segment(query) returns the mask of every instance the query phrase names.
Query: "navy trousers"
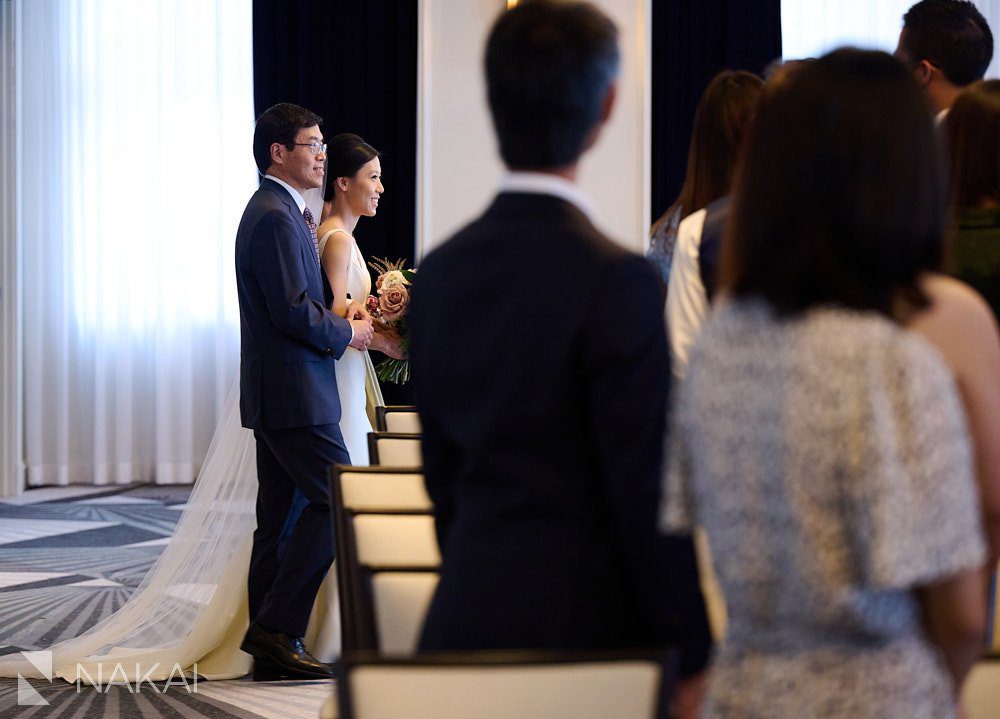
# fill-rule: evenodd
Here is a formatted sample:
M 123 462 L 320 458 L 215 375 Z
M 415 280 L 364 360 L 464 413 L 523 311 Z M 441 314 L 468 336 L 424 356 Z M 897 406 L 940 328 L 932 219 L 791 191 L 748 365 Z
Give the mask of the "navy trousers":
M 317 591 L 335 555 L 335 542 L 332 528 L 328 485 L 330 466 L 335 463 L 350 464 L 349 456 L 338 425 L 331 424 L 303 428 L 255 431 L 257 453 L 258 491 L 256 508 L 257 526 L 254 535 L 248 582 L 250 619 L 269 629 L 295 636 L 304 635 Z M 294 502 L 297 491 L 306 502 L 301 508 Z

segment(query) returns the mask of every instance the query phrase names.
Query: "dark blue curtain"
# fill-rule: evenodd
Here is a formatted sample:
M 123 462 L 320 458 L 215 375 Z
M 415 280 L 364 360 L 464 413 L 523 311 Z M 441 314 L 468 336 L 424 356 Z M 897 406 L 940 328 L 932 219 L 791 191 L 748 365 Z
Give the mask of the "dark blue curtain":
M 657 218 L 675 200 L 683 181 L 694 112 L 701 95 L 711 78 L 722 69 L 746 70 L 759 73 L 773 60 L 781 56 L 780 0 L 654 0 L 652 10 L 652 115 L 651 220 Z
M 415 217 L 417 45 L 417 0 L 253 0 L 254 93 L 257 114 L 276 103 L 287 100 L 307 107 L 324 117 L 323 132 L 328 139 L 339 132 L 355 132 L 383 153 L 382 165 L 386 190 L 376 218 L 360 221 L 356 236 L 366 256 L 414 259 Z
M 415 259 L 415 215 L 418 0 L 253 0 L 254 95 L 257 115 L 275 103 L 285 101 L 305 106 L 324 117 L 323 131 L 327 139 L 340 132 L 356 132 L 382 153 L 383 180 L 386 189 L 376 218 L 361 221 L 355 233 L 365 257 Z M 390 385 L 384 389 L 388 403 L 408 403 L 409 395 Z

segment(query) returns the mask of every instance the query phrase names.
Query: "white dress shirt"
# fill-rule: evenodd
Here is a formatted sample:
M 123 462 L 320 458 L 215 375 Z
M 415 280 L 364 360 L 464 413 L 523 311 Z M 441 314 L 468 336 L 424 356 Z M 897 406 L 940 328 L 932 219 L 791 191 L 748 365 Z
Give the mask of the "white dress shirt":
M 577 185 L 562 177 L 553 174 L 536 172 L 512 171 L 504 176 L 499 187 L 499 192 L 538 194 L 545 194 L 560 198 L 572 204 L 592 220 L 594 216 L 594 205 L 590 199 Z
M 286 182 L 272 175 L 268 174 L 265 175 L 265 179 L 269 179 L 279 184 L 287 190 L 298 207 L 300 212 L 304 212 L 306 204 L 304 199 L 300 193 Z

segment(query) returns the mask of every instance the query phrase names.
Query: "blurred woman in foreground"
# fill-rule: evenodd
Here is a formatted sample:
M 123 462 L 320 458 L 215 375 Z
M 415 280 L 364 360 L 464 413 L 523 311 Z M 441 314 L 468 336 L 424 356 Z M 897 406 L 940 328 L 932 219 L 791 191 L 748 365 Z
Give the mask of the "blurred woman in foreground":
M 984 302 L 963 285 L 937 274 L 947 210 L 941 159 L 933 152 L 913 152 L 935 146 L 933 125 L 918 89 L 901 65 L 884 53 L 840 50 L 802 68 L 760 108 L 737 176 L 735 206 L 723 255 L 722 300 L 693 348 L 687 377 L 678 394 L 663 512 L 667 530 L 699 523 L 706 528 L 729 611 L 729 628 L 712 673 L 706 717 L 953 717 L 956 693 L 979 651 L 985 620 L 984 547 L 972 444 L 958 390 L 969 368 L 947 363 L 951 346 L 970 340 L 994 344 L 993 360 L 1000 380 L 1000 341 Z

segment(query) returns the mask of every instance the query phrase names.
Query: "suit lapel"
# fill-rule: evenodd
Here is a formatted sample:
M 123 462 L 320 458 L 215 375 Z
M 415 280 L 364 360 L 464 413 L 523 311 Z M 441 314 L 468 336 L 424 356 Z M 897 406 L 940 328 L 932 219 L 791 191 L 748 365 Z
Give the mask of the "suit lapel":
M 315 260 L 315 247 L 307 224 L 302 213 L 293 199 L 286 189 L 277 183 L 265 178 L 261 184 L 261 188 L 273 192 L 286 206 L 298 230 L 299 239 L 303 246 L 304 254 L 308 257 L 313 258 L 312 267 L 322 275 L 319 265 Z

